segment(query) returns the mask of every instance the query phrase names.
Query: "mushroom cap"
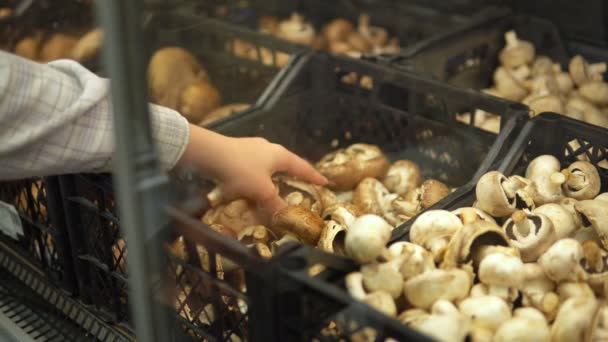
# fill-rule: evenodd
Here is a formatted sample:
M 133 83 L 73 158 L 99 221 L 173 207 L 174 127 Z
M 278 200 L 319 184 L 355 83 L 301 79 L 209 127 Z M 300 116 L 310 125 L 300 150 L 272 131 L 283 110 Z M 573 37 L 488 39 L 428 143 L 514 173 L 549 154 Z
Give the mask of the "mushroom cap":
M 528 100 L 524 100 L 523 103 L 529 106 L 534 113 L 533 117 L 534 116 L 547 112 L 562 113 L 564 112 L 564 106 L 561 99 L 558 95 L 548 94 L 549 95 L 537 96 Z
M 496 222 L 493 217 L 484 212 L 484 211 L 477 208 L 471 207 L 462 207 L 464 208 L 459 208 L 452 211 L 452 213 L 453 213 L 459 217 L 462 222 L 464 222 L 463 218 L 462 216 L 464 211 L 472 210 L 477 214 L 476 221 L 479 220 L 485 221 L 496 224 Z
M 579 227 L 574 215 L 562 205 L 557 203 L 549 203 L 538 207 L 533 210 L 533 214 L 541 214 L 547 217 L 552 223 L 555 231 L 556 239 L 566 238 L 572 235 Z
M 179 96 L 179 105 L 176 109 L 191 123 L 197 124 L 203 120 L 209 113 L 221 106 L 221 96 L 217 88 L 207 81 L 197 81 L 185 87 Z
M 583 250 L 581 244 L 577 241 L 573 239 L 561 239 L 554 243 L 538 260 L 548 278 L 556 282 L 565 281 L 576 281 L 586 279 L 586 274 L 580 264 L 583 257 Z
M 557 72 L 554 76 L 560 92 L 561 93 L 565 95 L 570 93 L 574 88 L 574 83 L 569 73 L 563 72 Z
M 274 214 L 272 219 L 271 230 L 281 237 L 286 234 L 292 234 L 305 243 L 311 245 L 316 245 L 320 237 L 325 224 L 323 220 L 316 214 L 311 211 L 299 206 L 287 206 Z
M 422 174 L 420 168 L 415 162 L 408 160 L 396 160 L 389 168 L 383 182 L 387 189 L 394 193 L 404 195 L 409 191 L 414 189 L 420 186 L 422 182 Z
M 598 200 L 608 202 L 608 192 L 604 192 L 606 193 L 598 194 L 600 195 L 596 196 L 595 200 Z
M 397 317 L 397 308 L 395 302 L 393 298 L 389 293 L 382 291 L 377 291 L 369 294 L 363 299 L 363 303 L 364 302 L 382 313 L 390 317 Z
M 450 190 L 448 186 L 441 182 L 433 179 L 430 179 L 423 182 L 421 186 L 421 207 L 424 209 L 431 207 L 445 197 L 450 194 Z
M 503 226 L 506 235 L 510 240 L 511 245 L 519 249 L 521 253 L 523 262 L 533 262 L 549 248 L 557 239 L 554 227 L 550 219 L 542 214 L 525 213 L 524 211 L 516 211 L 511 218 L 507 220 Z
M 277 239 L 274 233 L 263 225 L 257 225 L 255 226 L 250 226 L 239 232 L 237 236 L 234 237 L 239 239 L 238 240 L 247 245 L 258 243 L 268 244 Z M 213 226 L 218 226 L 214 225 Z
M 471 328 L 471 321 L 465 316 L 456 312 L 456 314 L 435 314 L 420 316 L 410 324 L 412 328 L 438 341 L 447 341 L 452 342 L 465 341 Z
M 466 297 L 472 285 L 472 276 L 467 272 L 460 269 L 453 269 L 447 270 L 435 269 L 418 275 L 408 280 L 404 283 L 404 294 L 409 303 L 419 308 L 428 309 L 438 300 L 443 299 L 450 301 L 459 300 Z
M 102 28 L 97 28 L 88 32 L 81 37 L 72 49 L 70 53 L 70 58 L 82 63 L 87 61 L 91 59 L 97 55 L 102 44 L 104 34 Z
M 585 339 L 586 342 L 597 341 L 603 341 L 608 339 L 608 306 L 604 300 L 600 305 L 595 314 L 592 321 L 590 328 L 587 332 Z
M 535 59 L 535 49 L 533 44 L 528 41 L 518 39 L 514 31 L 510 31 L 505 33 L 506 46 L 499 52 L 499 59 L 502 65 L 511 68 L 529 64 Z
M 353 203 L 358 209 L 361 214 L 373 214 L 381 216 L 384 216 L 388 210 L 387 205 L 390 207 L 390 201 L 388 204 L 386 199 L 390 194 L 381 182 L 374 178 L 369 178 L 369 177 L 362 180 L 357 186 L 353 194 Z
M 456 267 L 474 260 L 481 260 L 476 254 L 483 252 L 483 247 L 488 246 L 510 246 L 509 239 L 501 228 L 495 224 L 485 221 L 476 221 L 465 225 L 454 234 L 447 247 L 441 266 L 444 269 Z
M 518 287 L 524 282 L 524 265 L 522 261 L 519 257 L 500 253 L 492 253 L 483 258 L 479 266 L 478 275 L 481 282 L 488 285 L 492 285 L 508 287 Z
M 516 341 L 527 342 L 546 341 L 550 341 L 550 330 L 546 320 L 530 319 L 526 317 L 514 317 L 503 323 L 498 329 L 494 337 L 493 341 L 497 342 Z
M 395 299 L 401 296 L 403 289 L 403 279 L 398 269 L 395 264 L 386 262 L 388 263 L 374 263 L 361 266 L 361 272 L 363 276 L 363 282 L 365 289 L 371 292 L 379 291 L 383 291 L 388 293 Z
M 564 302 L 569 299 L 575 297 L 587 296 L 594 297 L 594 293 L 588 283 L 584 282 L 561 282 L 557 287 L 557 293 L 559 294 L 560 302 Z
M 211 213 L 209 217 L 206 213 L 202 221 L 208 224 L 218 223 L 233 230 L 238 235 L 239 232 L 250 226 L 262 225 L 262 220 L 256 209 L 254 204 L 244 199 L 238 199 L 227 204 L 227 205 L 214 208 L 216 213 Z
M 566 103 L 565 110 L 567 116 L 584 121 L 598 125 L 603 126 L 604 116 L 600 110 L 594 105 L 580 96 L 571 96 Z
M 499 67 L 494 74 L 494 81 L 496 88 L 497 92 L 503 97 L 509 100 L 514 101 L 520 101 L 524 99 L 528 93 L 528 90 L 516 79 L 514 77 L 511 72 L 503 67 Z
M 591 317 L 594 316 L 599 306 L 599 302 L 593 297 L 584 296 L 586 297 L 574 297 L 567 300 L 562 304 L 559 310 L 551 329 L 551 341 L 561 342 L 582 340 L 586 332 L 590 327 L 592 323 Z
M 344 149 L 340 149 L 325 156 L 317 163 L 316 167 L 330 182 L 329 187 L 337 191 L 345 191 L 352 190 L 361 181 L 366 177 L 375 178 L 383 178 L 389 167 L 389 162 L 378 146 L 366 144 L 354 144 Z
M 399 270 L 404 281 L 417 275 L 436 268 L 432 254 L 422 247 L 413 243 L 400 241 L 392 244 L 388 249 L 388 259 L 400 261 Z
M 318 248 L 326 252 L 330 253 L 334 253 L 342 255 L 346 254 L 345 253 L 345 241 L 346 231 L 345 227 L 341 224 L 333 220 L 326 221 L 317 245 Z
M 40 51 L 39 57 L 41 62 L 48 62 L 59 59 L 66 58 L 70 58 L 70 52 L 77 43 L 78 41 L 78 37 L 63 33 L 58 33 L 54 33 L 44 42 Z
M 608 227 L 605 222 L 608 222 L 608 202 L 599 200 L 584 200 L 577 202 L 574 206 L 576 211 L 580 213 L 583 219 L 590 223 L 593 229 L 599 237 L 604 248 L 608 248 Z
M 480 209 L 494 217 L 503 217 L 509 215 L 515 211 L 515 205 L 514 200 L 510 200 L 505 193 L 502 183 L 508 179 L 504 175 L 497 171 L 490 171 L 483 175 L 479 180 L 476 187 L 476 192 L 477 202 Z
M 323 209 L 322 218 L 325 220 L 331 220 L 335 221 L 340 224 L 346 228 L 352 224 L 360 213 L 357 207 L 352 204 L 344 204 L 339 202 Z
M 443 258 L 443 254 L 451 238 L 463 225 L 459 218 L 451 212 L 443 210 L 430 210 L 420 215 L 412 225 L 410 231 L 410 241 L 424 247 L 429 250 L 433 255 L 436 262 Z
M 579 87 L 578 91 L 582 97 L 598 106 L 604 106 L 608 105 L 608 83 L 601 81 L 592 81 L 586 83 Z
M 495 296 L 482 296 L 478 297 L 471 297 L 464 300 L 459 303 L 459 311 L 472 319 L 474 324 L 489 330 L 492 331 L 496 331 L 503 323 L 511 318 L 511 309 L 505 301 Z
M 545 56 L 537 56 L 533 63 L 531 73 L 533 78 L 549 74 L 553 74 L 554 70 L 553 66 L 555 66 L 553 62 L 549 57 Z
M 597 168 L 592 164 L 586 161 L 576 161 L 567 168 L 567 180 L 563 185 L 563 190 L 566 196 L 579 200 L 586 200 L 594 198 L 599 194 L 601 186 L 601 180 Z
M 356 31 L 349 33 L 347 41 L 352 48 L 357 52 L 366 53 L 370 52 L 373 48 L 372 43 L 364 36 L 360 33 Z
M 313 26 L 309 23 L 305 21 L 303 17 L 296 13 L 293 13 L 291 17 L 287 20 L 281 21 L 278 28 L 278 36 L 284 39 L 300 44 L 307 45 L 311 45 L 314 39 L 315 35 L 315 30 Z
M 355 30 L 354 25 L 349 21 L 343 18 L 335 18 L 325 26 L 323 30 L 323 33 L 327 41 L 331 43 L 337 41 L 345 41 L 349 34 Z
M 392 228 L 383 218 L 376 215 L 364 215 L 357 218 L 348 228 L 345 240 L 345 248 L 346 254 L 358 263 L 367 263 L 376 259 L 384 250 L 390 238 Z
M 555 156 L 546 154 L 547 155 L 541 155 L 535 158 L 531 161 L 526 169 L 525 178 L 533 180 L 540 176 L 550 175 L 555 172 L 559 172 L 561 167 L 560 162 Z
M 593 80 L 601 79 L 602 73 L 606 71 L 606 67 L 605 63 L 602 63 L 594 65 L 589 65 L 585 59 L 580 55 L 575 55 L 571 60 L 569 64 L 569 72 L 572 78 L 576 85 L 580 87 L 589 82 Z

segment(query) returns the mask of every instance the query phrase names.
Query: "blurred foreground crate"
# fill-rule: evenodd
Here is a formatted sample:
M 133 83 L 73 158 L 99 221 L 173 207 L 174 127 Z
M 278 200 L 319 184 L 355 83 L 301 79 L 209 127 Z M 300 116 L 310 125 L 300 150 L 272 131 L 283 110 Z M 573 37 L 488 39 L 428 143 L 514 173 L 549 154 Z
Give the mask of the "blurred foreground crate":
M 62 198 L 60 192 L 58 177 L 48 177 L 14 181 L 6 181 L 0 182 L 0 201 L 4 202 L 2 210 L 8 210 L 7 205 L 15 209 L 21 224 L 14 224 L 6 222 L 9 226 L 1 228 L 14 232 L 13 236 L 0 233 L 0 240 L 12 246 L 31 262 L 45 272 L 51 282 L 61 287 L 69 293 L 75 293 L 77 289 L 69 240 L 64 215 Z M 22 230 L 18 232 L 13 229 Z

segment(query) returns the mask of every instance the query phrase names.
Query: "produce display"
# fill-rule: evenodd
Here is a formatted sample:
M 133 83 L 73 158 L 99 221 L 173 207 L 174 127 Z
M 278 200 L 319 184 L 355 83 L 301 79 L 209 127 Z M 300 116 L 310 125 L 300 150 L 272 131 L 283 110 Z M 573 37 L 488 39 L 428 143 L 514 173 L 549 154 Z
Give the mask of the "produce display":
M 386 29 L 371 25 L 369 15 L 361 14 L 356 25 L 344 18 L 337 18 L 324 25 L 319 32 L 301 14 L 293 13 L 290 18 L 282 20 L 272 16 L 262 16 L 258 21 L 258 28 L 260 32 L 273 35 L 279 38 L 299 44 L 308 46 L 316 50 L 325 50 L 337 54 L 344 54 L 356 58 L 360 58 L 362 54 L 394 54 L 400 51 L 398 38 L 390 36 Z M 262 60 L 264 64 L 273 65 L 273 54 L 266 48 L 259 48 L 259 55 L 255 46 L 244 41 L 236 39 L 234 43 L 234 50 L 237 55 L 256 60 Z M 279 66 L 285 66 L 289 56 L 284 53 L 277 53 L 275 63 Z
M 360 271 L 348 274 L 345 285 L 351 296 L 368 304 L 389 316 L 440 341 L 598 341 L 606 339 L 606 324 L 608 280 L 607 266 L 608 244 L 606 225 L 608 221 L 608 193 L 600 194 L 601 182 L 597 167 L 587 161 L 579 160 L 562 169 L 558 159 L 550 155 L 541 155 L 530 162 L 524 176 L 514 175 L 508 177 L 497 171 L 491 171 L 480 177 L 475 191 L 477 200 L 473 205 L 452 211 L 432 210 L 421 214 L 411 226 L 409 241 L 396 242 L 385 248 L 391 226 L 381 216 L 369 215 L 360 217 L 349 225 L 346 246 L 365 256 L 353 258 L 361 264 Z
M 98 53 L 103 40 L 103 31 L 97 28 L 90 31 L 82 33 L 46 32 L 42 31 L 38 31 L 21 39 L 15 44 L 13 52 L 19 56 L 40 62 L 48 62 L 59 59 L 72 59 L 81 62 L 87 62 L 93 59 Z
M 533 116 L 546 112 L 554 112 L 595 125 L 608 128 L 608 83 L 604 82 L 603 76 L 607 68 L 606 63 L 589 64 L 581 55 L 575 56 L 570 60 L 567 71 L 547 56 L 537 55 L 534 45 L 527 41 L 519 39 L 514 31 L 510 31 L 505 34 L 506 45 L 499 53 L 500 66 L 494 72 L 492 88 L 482 90 L 491 95 L 522 103 L 530 107 Z M 500 120 L 498 116 L 483 112 L 476 112 L 477 125 L 492 132 L 498 132 Z M 470 114 L 460 116 L 460 120 L 466 123 L 470 122 Z

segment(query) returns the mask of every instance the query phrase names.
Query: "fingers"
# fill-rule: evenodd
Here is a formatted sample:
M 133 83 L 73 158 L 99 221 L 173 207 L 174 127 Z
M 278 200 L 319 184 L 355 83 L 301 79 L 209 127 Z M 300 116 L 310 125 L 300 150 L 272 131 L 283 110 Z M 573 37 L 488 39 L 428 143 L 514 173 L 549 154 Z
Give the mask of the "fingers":
M 267 216 L 270 218 L 275 212 L 283 208 L 287 205 L 279 195 L 277 189 L 269 176 L 260 176 L 258 177 L 247 177 L 241 182 L 232 183 L 226 188 L 224 188 L 224 193 L 226 198 L 235 199 L 245 197 L 255 202 L 260 210 Z
M 318 185 L 326 185 L 329 181 L 311 165 L 308 162 L 287 150 L 282 147 L 282 152 L 278 159 L 277 171 L 284 171 L 293 176 L 305 181 Z

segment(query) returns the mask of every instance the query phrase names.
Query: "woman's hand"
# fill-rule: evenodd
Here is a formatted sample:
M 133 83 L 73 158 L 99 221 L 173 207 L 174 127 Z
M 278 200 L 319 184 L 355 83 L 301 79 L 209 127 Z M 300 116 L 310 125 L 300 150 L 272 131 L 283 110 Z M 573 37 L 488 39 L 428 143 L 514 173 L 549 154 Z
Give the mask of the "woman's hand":
M 272 214 L 286 205 L 278 195 L 277 191 L 271 179 L 272 175 L 277 172 L 285 172 L 301 180 L 320 185 L 327 185 L 327 179 L 318 172 L 307 162 L 289 151 L 280 145 L 271 143 L 262 138 L 232 138 L 221 135 L 197 126 L 191 125 L 189 143 L 178 164 L 179 166 L 191 165 L 202 171 L 205 176 L 213 178 L 221 183 L 223 195 L 227 198 L 245 197 L 254 201 L 267 213 Z

